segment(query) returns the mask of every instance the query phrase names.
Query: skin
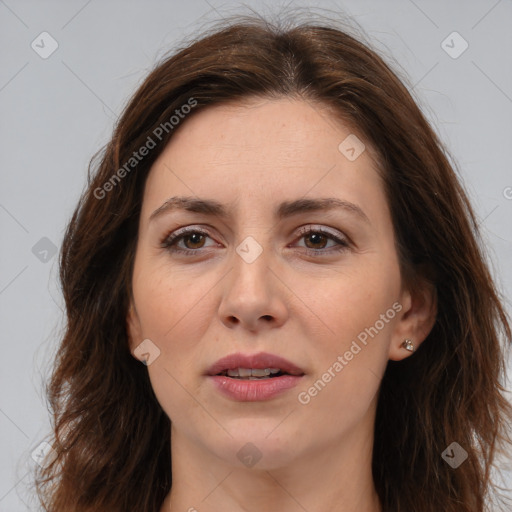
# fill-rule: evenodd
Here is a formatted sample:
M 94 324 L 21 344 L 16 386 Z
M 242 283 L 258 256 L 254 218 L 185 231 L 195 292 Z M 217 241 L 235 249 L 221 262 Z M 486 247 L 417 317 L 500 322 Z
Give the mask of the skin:
M 355 161 L 349 161 L 337 147 L 353 130 L 338 121 L 322 106 L 291 98 L 259 99 L 208 108 L 186 119 L 150 171 L 144 193 L 133 275 L 133 301 L 127 320 L 132 354 L 143 339 L 150 339 L 161 353 L 147 368 L 158 401 L 172 422 L 171 435 L 173 487 L 160 511 L 278 511 L 282 512 L 381 511 L 371 473 L 374 421 L 380 382 L 388 360 L 400 360 L 412 354 L 400 346 L 406 337 L 413 340 L 417 349 L 432 327 L 435 316 L 435 298 L 428 286 L 409 290 L 401 278 L 392 223 L 382 183 L 369 145 Z M 204 374 L 217 359 L 234 352 L 254 353 L 267 351 L 289 359 L 306 372 L 302 385 L 265 402 L 238 402 L 221 395 Z M 397 301 L 403 308 L 354 356 L 306 406 L 298 401 L 298 393 L 311 387 L 351 346 L 361 332 L 373 325 Z M 369 222 L 345 210 L 306 212 L 278 221 L 272 214 L 278 203 L 303 198 L 334 197 L 352 202 L 363 210 Z M 169 211 L 150 221 L 148 217 L 172 195 L 214 199 L 233 209 L 227 219 L 183 211 Z M 185 225 L 208 231 L 208 236 L 182 239 L 177 247 L 195 253 L 191 256 L 180 255 L 161 247 L 161 240 Z M 300 226 L 321 227 L 349 241 L 349 247 L 338 253 L 336 241 L 297 233 Z M 238 255 L 236 247 L 251 235 L 264 251 L 250 264 Z M 250 441 L 263 456 L 254 467 L 245 467 L 236 453 Z M 318 252 L 317 257 L 306 254 L 307 249 Z

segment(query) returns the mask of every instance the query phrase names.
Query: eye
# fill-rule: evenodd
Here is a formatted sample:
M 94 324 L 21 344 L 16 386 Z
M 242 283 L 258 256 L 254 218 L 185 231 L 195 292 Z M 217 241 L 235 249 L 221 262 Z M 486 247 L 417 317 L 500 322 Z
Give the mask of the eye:
M 341 235 L 338 235 L 321 227 L 305 226 L 299 230 L 300 238 L 305 240 L 304 253 L 315 257 L 345 251 L 350 247 L 349 241 Z M 173 253 L 188 255 L 196 255 L 201 252 L 200 249 L 213 247 L 217 244 L 205 245 L 206 239 L 211 238 L 206 231 L 193 227 L 187 227 L 170 234 L 161 243 L 161 247 Z M 329 247 L 325 248 L 329 241 L 334 243 Z
M 334 252 L 336 253 L 344 251 L 348 249 L 350 245 L 347 239 L 321 227 L 306 226 L 299 231 L 301 236 L 300 238 L 305 240 L 306 253 L 315 257 L 329 254 Z M 326 245 L 330 241 L 335 243 L 325 251 Z
M 204 246 L 206 238 L 210 238 L 208 232 L 193 227 L 191 228 L 185 228 L 169 235 L 162 241 L 161 246 L 171 252 L 188 255 L 192 255 L 198 252 L 197 249 L 201 249 L 208 246 Z M 186 248 L 180 248 L 179 245 L 182 241 Z

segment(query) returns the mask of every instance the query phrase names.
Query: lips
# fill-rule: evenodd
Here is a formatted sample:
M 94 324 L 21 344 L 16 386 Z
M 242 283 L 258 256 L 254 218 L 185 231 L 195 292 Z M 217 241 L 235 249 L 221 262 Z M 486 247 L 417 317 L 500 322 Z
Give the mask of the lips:
M 207 370 L 207 375 L 211 376 L 222 375 L 227 375 L 229 370 L 232 373 L 239 368 L 244 369 L 252 369 L 259 370 L 270 369 L 274 370 L 271 375 L 277 374 L 276 369 L 280 370 L 279 375 L 286 375 L 301 376 L 306 373 L 298 366 L 284 358 L 273 354 L 263 352 L 256 354 L 250 354 L 234 353 L 220 359 Z
M 216 390 L 229 399 L 238 402 L 261 402 L 284 396 L 286 392 L 297 386 L 305 377 L 305 372 L 295 364 L 279 356 L 267 353 L 249 354 L 236 353 L 225 357 L 219 360 L 209 368 L 206 375 Z

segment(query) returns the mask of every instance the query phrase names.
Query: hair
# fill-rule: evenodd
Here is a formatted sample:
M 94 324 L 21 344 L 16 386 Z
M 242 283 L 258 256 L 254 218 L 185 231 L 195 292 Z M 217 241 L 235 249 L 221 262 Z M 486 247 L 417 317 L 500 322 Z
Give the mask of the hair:
M 287 27 L 252 16 L 229 20 L 162 59 L 139 87 L 118 120 L 109 143 L 91 160 L 87 185 L 67 227 L 60 255 L 60 279 L 68 318 L 46 392 L 51 409 L 53 462 L 36 472 L 37 496 L 47 512 L 127 511 L 158 512 L 172 484 L 170 437 L 170 421 L 155 397 L 146 368 L 130 354 L 126 321 L 131 295 L 131 280 L 145 180 L 153 164 L 176 130 L 169 128 L 169 119 L 186 104 L 196 106 L 182 122 L 209 106 L 255 98 L 269 99 L 294 98 L 324 106 L 359 133 L 376 152 L 393 223 L 402 276 L 412 285 L 424 279 L 435 287 L 438 311 L 434 327 L 415 354 L 400 362 L 389 361 L 380 388 L 376 415 L 372 469 L 377 492 L 385 512 L 483 512 L 493 483 L 491 472 L 499 452 L 512 441 L 505 426 L 512 421 L 512 407 L 504 397 L 505 351 L 512 342 L 510 325 L 485 260 L 476 217 L 445 149 L 404 84 L 376 52 L 345 31 L 326 24 L 290 22 Z M 440 455 L 455 440 L 469 453 L 466 461 L 454 470 Z M 135 164 L 132 154 L 146 144 L 149 136 L 157 145 Z

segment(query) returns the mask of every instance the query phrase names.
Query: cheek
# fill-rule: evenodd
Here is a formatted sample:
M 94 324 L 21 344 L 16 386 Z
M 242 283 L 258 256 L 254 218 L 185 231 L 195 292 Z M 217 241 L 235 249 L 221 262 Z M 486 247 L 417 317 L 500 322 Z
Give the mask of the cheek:
M 177 425 L 184 421 L 190 422 L 197 416 L 202 417 L 197 401 L 193 399 L 199 391 L 195 388 L 197 381 L 190 377 L 197 372 L 197 347 L 208 325 L 205 307 L 207 300 L 199 300 L 212 288 L 201 280 L 194 280 L 190 276 L 169 271 L 165 265 L 140 272 L 134 282 L 133 289 L 144 338 L 148 338 L 160 349 L 160 355 L 148 368 L 152 388 L 159 403 L 170 419 Z
M 310 293 L 306 302 L 312 311 L 318 312 L 318 317 L 308 315 L 309 352 L 315 353 L 314 374 L 298 392 L 297 402 L 304 408 L 312 423 L 321 427 L 321 418 L 325 419 L 325 410 L 342 422 L 356 421 L 366 412 L 377 392 L 386 366 L 393 328 L 401 305 L 397 302 L 400 286 L 400 276 L 398 263 L 384 264 L 382 259 L 374 264 L 358 268 L 351 268 L 350 271 L 331 279 L 325 279 L 321 293 Z
M 142 338 L 151 340 L 160 352 L 158 357 L 148 368 L 151 384 L 160 404 L 171 419 L 176 416 L 175 411 L 193 409 L 197 404 L 190 398 L 198 391 L 193 388 L 196 381 L 190 377 L 198 371 L 197 364 L 197 348 L 209 324 L 210 312 L 205 311 L 208 305 L 207 294 L 214 284 L 207 279 L 195 279 L 188 273 L 170 272 L 168 265 L 152 266 L 145 266 L 141 258 L 136 264 L 134 269 L 133 290 L 140 326 Z
M 295 417 L 302 425 L 301 432 L 308 437 L 309 443 L 312 447 L 319 445 L 330 445 L 334 440 L 342 438 L 349 432 L 362 428 L 361 422 L 365 419 L 372 422 L 373 418 L 369 413 L 377 402 L 380 379 L 374 375 L 364 366 L 358 366 L 349 364 L 339 374 L 333 371 L 334 377 L 330 377 L 330 381 L 325 383 L 320 376 L 309 388 L 301 390 L 300 400 L 297 401 Z
M 174 348 L 182 350 L 192 346 L 195 340 L 200 339 L 202 331 L 207 325 L 206 309 L 208 304 L 208 293 L 216 283 L 213 275 L 205 275 L 200 278 L 189 271 L 171 271 L 170 266 L 165 262 L 158 265 L 145 265 L 142 260 L 139 266 L 134 267 L 134 275 L 133 290 L 144 336 L 149 338 L 158 343 L 161 349 L 170 353 Z
M 298 318 L 306 313 L 310 327 L 315 326 L 316 337 L 324 344 L 326 349 L 318 352 L 330 354 L 334 351 L 348 350 L 351 341 L 378 322 L 377 328 L 384 334 L 389 334 L 396 311 L 391 308 L 400 296 L 400 274 L 398 262 L 392 258 L 379 257 L 371 255 L 363 262 L 349 266 L 345 269 L 327 274 L 318 279 L 317 277 L 295 282 L 294 290 L 306 306 L 296 306 L 304 309 L 303 313 L 297 312 Z M 383 324 L 381 315 L 385 316 Z M 312 330 L 308 336 L 314 335 Z

